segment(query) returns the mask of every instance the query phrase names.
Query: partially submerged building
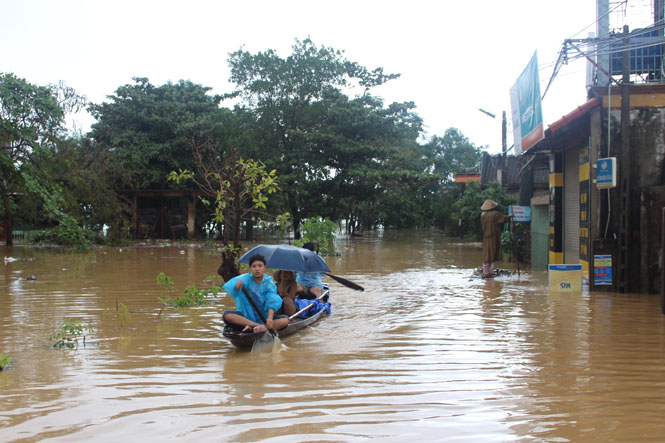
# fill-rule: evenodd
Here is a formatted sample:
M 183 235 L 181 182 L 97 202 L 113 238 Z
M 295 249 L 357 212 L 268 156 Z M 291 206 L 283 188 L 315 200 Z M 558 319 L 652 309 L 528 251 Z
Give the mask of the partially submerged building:
M 535 186 L 530 192 L 523 192 L 532 208 L 531 232 L 547 232 L 547 264 L 582 264 L 584 278 L 588 280 L 591 289 L 613 290 L 623 292 L 665 292 L 661 288 L 665 283 L 662 260 L 665 198 L 665 79 L 663 68 L 663 27 L 661 23 L 657 30 L 660 46 L 649 46 L 658 49 L 640 54 L 634 50 L 626 51 L 626 58 L 612 57 L 610 62 L 611 86 L 590 87 L 588 101 L 550 125 L 543 139 L 524 153 L 533 167 L 532 177 L 546 165 L 549 174 L 547 198 L 537 193 Z M 594 272 L 599 257 L 609 257 L 611 265 L 611 286 L 595 286 Z M 532 261 L 543 259 L 536 237 L 532 235 Z M 616 167 L 616 182 L 607 184 L 606 167 Z M 625 63 L 616 67 L 617 60 Z M 653 31 L 646 34 L 653 37 Z

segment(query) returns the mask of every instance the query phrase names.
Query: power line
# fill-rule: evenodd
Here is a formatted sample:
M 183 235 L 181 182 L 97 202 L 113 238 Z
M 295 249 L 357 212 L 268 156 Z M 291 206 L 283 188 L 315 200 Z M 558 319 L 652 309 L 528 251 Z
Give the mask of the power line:
M 560 71 L 562 65 L 581 58 L 594 58 L 604 55 L 609 55 L 627 50 L 633 51 L 658 46 L 665 44 L 665 37 L 643 37 L 638 39 L 634 39 L 642 35 L 665 29 L 665 24 L 662 19 L 647 27 L 635 30 L 626 35 L 622 34 L 613 34 L 608 37 L 580 39 L 566 39 L 560 52 L 547 86 L 541 98 L 544 98 L 552 83 Z M 593 49 L 582 50 L 574 43 L 583 44 L 587 46 L 593 45 Z M 576 54 L 568 55 L 569 48 L 577 50 Z M 630 39 L 628 45 L 624 45 L 623 42 L 626 38 Z M 620 48 L 612 47 L 617 44 L 621 44 Z

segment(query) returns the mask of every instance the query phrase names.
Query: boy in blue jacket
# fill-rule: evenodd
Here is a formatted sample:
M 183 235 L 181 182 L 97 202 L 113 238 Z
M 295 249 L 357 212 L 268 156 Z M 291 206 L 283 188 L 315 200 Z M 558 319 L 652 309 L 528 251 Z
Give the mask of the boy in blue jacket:
M 285 315 L 275 315 L 275 312 L 282 306 L 282 300 L 273 281 L 271 276 L 265 274 L 266 268 L 265 258 L 260 254 L 254 254 L 249 258 L 250 272 L 233 278 L 224 284 L 224 288 L 236 302 L 236 311 L 223 311 L 223 319 L 225 323 L 242 328 L 243 332 L 253 332 L 257 333 L 269 329 L 278 330 L 288 325 L 290 319 Z M 265 325 L 248 299 L 245 291 L 250 295 L 266 320 Z

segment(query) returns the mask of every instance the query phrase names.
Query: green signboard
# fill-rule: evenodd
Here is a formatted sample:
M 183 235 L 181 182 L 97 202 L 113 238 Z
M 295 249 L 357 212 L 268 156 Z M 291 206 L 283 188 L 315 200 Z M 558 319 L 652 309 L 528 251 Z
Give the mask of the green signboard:
M 544 137 L 544 132 L 538 71 L 537 52 L 534 54 L 526 67 L 519 77 L 510 91 L 514 138 L 515 138 L 515 152 L 520 153 L 524 152 L 533 146 Z

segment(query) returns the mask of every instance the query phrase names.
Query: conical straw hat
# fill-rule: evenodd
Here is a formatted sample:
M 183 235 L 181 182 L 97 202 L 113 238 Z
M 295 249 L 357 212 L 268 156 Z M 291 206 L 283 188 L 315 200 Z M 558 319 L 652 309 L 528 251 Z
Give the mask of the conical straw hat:
M 485 211 L 490 210 L 497 207 L 498 205 L 499 204 L 491 200 L 487 199 L 483 204 L 481 207 L 481 210 Z

